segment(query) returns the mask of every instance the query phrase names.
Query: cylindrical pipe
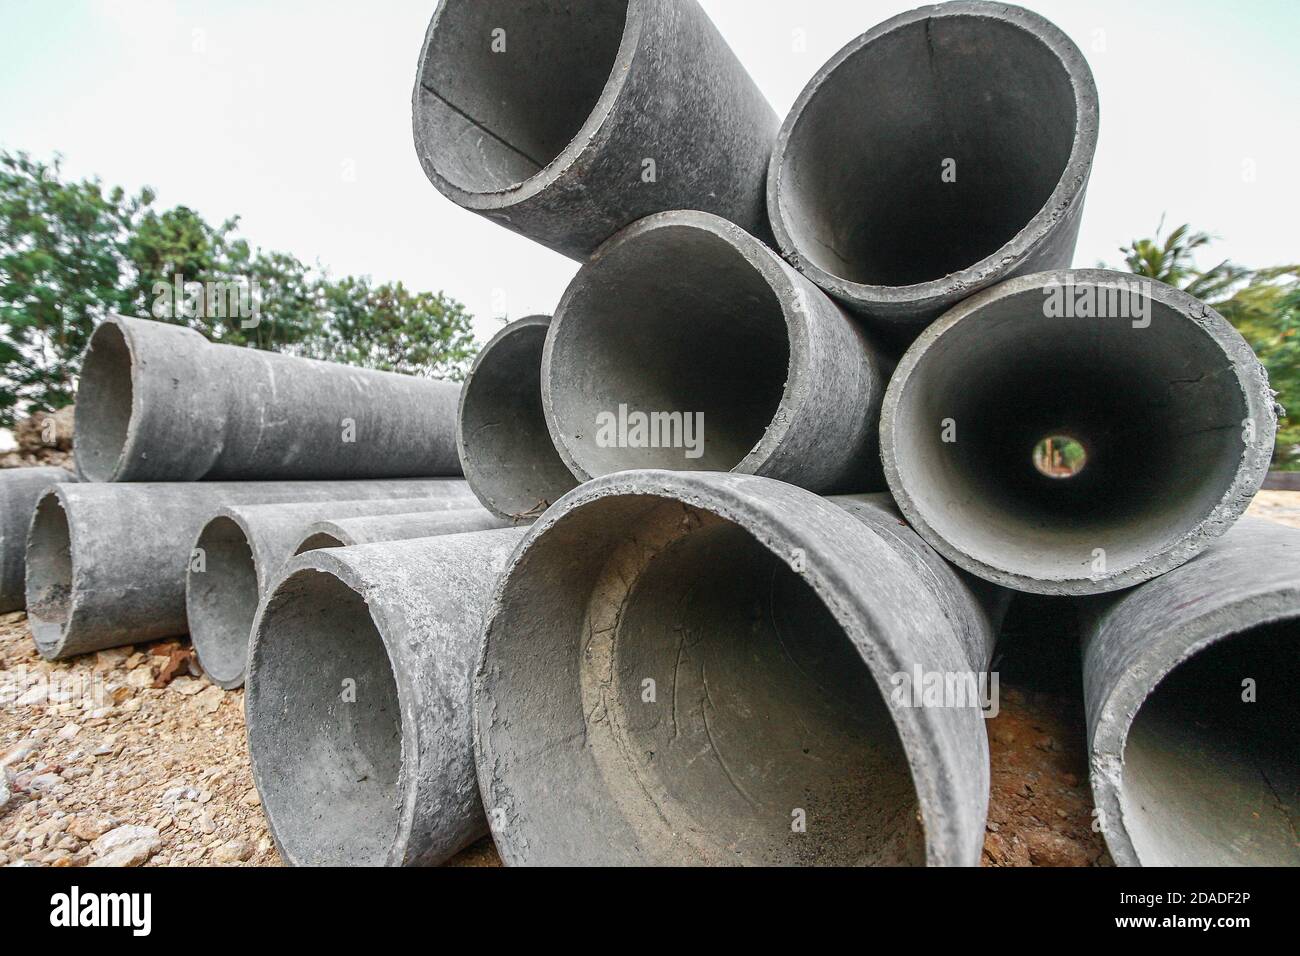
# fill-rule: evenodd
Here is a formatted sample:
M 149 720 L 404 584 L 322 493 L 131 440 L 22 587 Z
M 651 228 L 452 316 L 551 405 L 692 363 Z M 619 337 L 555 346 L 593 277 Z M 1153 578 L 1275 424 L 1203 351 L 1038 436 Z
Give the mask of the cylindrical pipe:
M 294 553 L 300 555 L 310 551 L 473 532 L 513 527 L 515 523 L 480 509 L 443 512 L 427 512 L 338 519 L 315 522 L 306 529 Z
M 775 478 L 824 493 L 881 490 L 877 427 L 881 401 L 892 363 L 836 305 L 755 238 L 723 219 L 695 211 L 676 211 L 646 218 L 613 237 L 580 271 L 567 290 L 552 321 L 542 364 L 542 400 L 552 439 L 571 470 L 581 479 L 637 468 L 741 472 Z
M 909 340 L 944 311 L 975 292 L 1010 277 L 1071 266 L 1098 134 L 1098 97 L 1088 62 L 1072 41 L 1042 16 L 1012 5 L 954 1 L 922 8 L 891 18 L 850 43 L 814 76 L 785 121 L 773 152 L 767 188 L 773 231 L 787 260 L 834 297 L 900 339 Z
M 992 582 L 1034 594 L 1077 595 L 1111 591 L 1135 585 L 1173 569 L 1197 554 L 1245 511 L 1267 472 L 1278 419 L 1266 372 L 1239 333 L 1207 305 L 1160 282 L 1106 271 L 1076 270 L 1016 278 L 969 299 L 927 329 L 902 359 L 885 397 L 881 426 L 882 455 L 891 490 L 911 525 L 949 560 Z M 1074 469 L 1039 453 L 1048 447 L 1072 450 Z
M 52 486 L 60 483 L 76 481 L 76 476 L 63 468 L 43 467 L 39 468 L 19 468 L 0 471 L 0 614 L 24 609 L 26 605 L 25 585 L 26 567 L 26 537 L 38 499 Z
M 762 237 L 768 236 L 764 191 L 768 161 L 780 120 L 696 0 L 442 0 L 427 31 L 413 95 L 413 126 L 417 153 L 428 179 L 450 200 L 571 258 L 584 260 L 609 236 L 646 215 L 671 209 L 699 209 L 719 215 Z
M 399 478 L 459 474 L 454 435 L 459 388 L 450 383 L 211 343 L 195 330 L 165 323 L 117 317 L 102 322 L 91 338 L 81 374 L 75 430 L 76 463 L 86 480 L 126 482 Z
M 651 471 L 606 475 L 571 492 L 540 519 L 506 566 L 485 621 L 482 659 L 475 684 L 475 728 L 480 788 L 498 849 L 507 864 L 978 864 L 983 842 L 989 787 L 988 749 L 978 686 L 990 659 L 995 615 L 955 571 L 908 529 L 885 495 L 828 500 L 791 485 L 753 475 Z M 953 696 L 918 701 L 918 682 L 952 688 Z
M 307 527 L 322 519 L 406 514 L 438 508 L 457 516 L 474 502 L 471 493 L 458 481 L 455 493 L 439 499 L 326 500 L 283 504 L 229 505 L 219 508 L 202 527 L 196 539 L 186 573 L 185 600 L 190 635 L 201 666 L 213 682 L 228 690 L 244 684 L 249 635 L 261 598 L 297 548 Z
M 253 775 L 271 831 L 283 858 L 291 865 L 430 865 L 442 862 L 482 835 L 486 828 L 474 770 L 469 697 L 484 610 L 498 572 L 523 535 L 523 529 L 506 529 L 312 552 L 293 559 L 259 611 L 251 646 L 245 708 Z
M 1300 800 L 1300 702 L 1295 689 L 1300 680 L 1300 530 L 1247 518 L 1193 561 L 1108 603 L 1097 615 L 1083 645 L 1084 688 L 1091 752 L 1091 781 L 1101 829 L 1116 864 L 1166 866 L 1300 865 L 1300 848 L 1295 819 Z
M 499 332 L 479 354 L 462 390 L 457 435 L 462 470 L 481 503 L 499 517 L 514 519 L 533 519 L 575 486 L 578 482 L 553 445 L 542 406 L 540 377 L 543 353 L 551 317 L 539 315 L 518 320 Z
M 61 659 L 117 646 L 148 642 L 187 633 L 185 587 L 194 542 L 202 526 L 220 507 L 232 504 L 427 497 L 433 501 L 454 493 L 465 500 L 467 486 L 461 481 L 432 479 L 372 481 L 133 484 L 80 483 L 57 485 L 38 502 L 28 535 L 26 587 L 29 625 L 39 652 L 48 660 Z

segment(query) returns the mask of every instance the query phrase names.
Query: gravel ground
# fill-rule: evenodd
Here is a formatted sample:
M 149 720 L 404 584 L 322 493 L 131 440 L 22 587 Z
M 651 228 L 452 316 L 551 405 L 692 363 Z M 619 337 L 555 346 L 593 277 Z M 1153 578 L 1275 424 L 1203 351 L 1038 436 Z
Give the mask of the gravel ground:
M 264 823 L 246 754 L 242 691 L 224 692 L 198 674 L 187 642 L 175 641 L 110 651 L 53 665 L 38 658 L 21 612 L 0 617 L 0 865 L 79 866 L 273 866 L 281 864 Z M 1011 642 L 1003 672 L 1000 715 L 989 722 L 993 787 L 984 863 L 990 866 L 1067 866 L 1110 865 L 1100 835 L 1094 832 L 1077 672 L 1069 652 L 1033 637 Z M 1300 492 L 1264 492 L 1256 500 L 1251 513 L 1300 528 Z M 461 866 L 499 866 L 491 841 L 484 840 L 452 862 Z

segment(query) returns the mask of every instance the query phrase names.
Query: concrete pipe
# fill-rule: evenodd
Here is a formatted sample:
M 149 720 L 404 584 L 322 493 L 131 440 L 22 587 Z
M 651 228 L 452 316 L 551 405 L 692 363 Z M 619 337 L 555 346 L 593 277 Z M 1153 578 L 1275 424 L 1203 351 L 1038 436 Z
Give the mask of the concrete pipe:
M 899 339 L 908 340 L 942 313 L 974 292 L 1010 277 L 1071 266 L 1098 133 L 1098 95 L 1084 55 L 1057 27 L 1033 12 L 999 3 L 955 2 L 923 7 L 888 20 L 850 43 L 814 76 L 785 121 L 773 153 L 767 188 L 773 231 L 786 258 L 831 295 Z
M 361 545 L 500 529 L 514 526 L 513 522 L 477 508 L 464 510 L 384 515 L 318 521 L 309 526 L 295 550 L 296 556 L 315 550 L 350 547 Z
M 39 651 L 46 659 L 61 659 L 122 645 L 144 643 L 187 633 L 185 584 L 193 546 L 201 527 L 217 510 L 228 505 L 354 499 L 439 498 L 451 491 L 465 497 L 467 487 L 462 481 L 432 480 L 139 484 L 78 483 L 58 485 L 39 499 L 28 535 L 26 587 L 29 625 Z
M 445 861 L 487 830 L 474 771 L 470 710 L 471 685 L 484 611 L 496 575 L 525 532 L 520 528 L 312 552 L 294 559 L 259 611 L 250 652 L 245 708 L 253 775 L 271 831 L 284 860 L 291 865 L 432 865 Z
M 1294 691 L 1300 679 L 1300 531 L 1247 518 L 1194 561 L 1113 601 L 1098 615 L 1084 643 L 1084 686 L 1091 751 L 1091 779 L 1100 825 L 1114 861 L 1121 865 L 1176 866 L 1300 865 L 1300 847 L 1295 820 L 1300 801 L 1300 701 Z
M 703 212 L 679 211 L 648 217 L 615 236 L 583 267 L 565 293 L 551 325 L 542 364 L 543 405 L 553 441 L 571 470 L 581 479 L 637 468 L 743 472 L 775 478 L 820 492 L 881 490 L 877 427 L 881 400 L 892 364 L 837 306 L 760 242 L 732 224 Z
M 1158 282 L 1105 271 L 1079 270 L 1017 278 L 969 299 L 930 327 L 904 356 L 885 398 L 880 435 L 885 471 L 899 506 L 915 529 L 949 560 L 990 581 L 1026 592 L 1054 595 L 1098 594 L 1135 585 L 1180 566 L 1226 530 L 1245 511 L 1267 472 L 1276 430 L 1276 411 L 1265 371 L 1241 336 L 1206 304 Z
M 452 514 L 474 502 L 471 493 L 458 481 L 455 493 L 442 498 L 327 501 L 285 504 L 231 505 L 220 508 L 200 529 L 186 573 L 185 600 L 190 634 L 201 666 L 213 682 L 228 690 L 244 684 L 249 635 L 261 599 L 288 559 L 293 556 L 306 530 L 315 522 L 329 518 L 363 517 L 373 515 L 398 515 L 440 508 Z
M 25 587 L 27 531 L 38 500 L 52 485 L 77 480 L 72 473 L 62 468 L 45 467 L 41 468 L 19 468 L 0 471 L 0 614 L 24 609 L 26 605 Z
M 827 500 L 791 485 L 755 476 L 654 471 L 607 475 L 575 490 L 542 516 L 510 560 L 488 611 L 475 694 L 475 728 L 480 788 L 498 850 L 506 864 L 572 865 L 813 864 L 978 864 L 983 843 L 989 784 L 988 750 L 978 688 L 993 643 L 993 615 L 957 573 L 911 533 L 884 496 Z M 954 694 L 918 700 L 908 689 L 948 682 Z
M 648 214 L 671 209 L 699 209 L 720 215 L 761 236 L 769 236 L 764 197 L 767 164 L 780 120 L 696 0 L 442 0 L 427 31 L 412 98 L 415 146 L 426 176 L 450 200 L 571 258 L 584 260 L 610 235 Z
M 76 460 L 83 479 L 122 482 L 394 478 L 459 475 L 454 436 L 459 387 L 446 382 L 315 361 L 246 348 L 212 344 L 196 331 L 171 324 L 119 317 L 104 321 L 91 337 L 80 380 L 75 438 Z
M 575 486 L 578 482 L 553 445 L 542 407 L 540 373 L 550 317 L 538 315 L 518 320 L 499 332 L 478 356 L 461 393 L 457 438 L 463 473 L 483 505 L 498 516 L 513 519 L 533 519 Z

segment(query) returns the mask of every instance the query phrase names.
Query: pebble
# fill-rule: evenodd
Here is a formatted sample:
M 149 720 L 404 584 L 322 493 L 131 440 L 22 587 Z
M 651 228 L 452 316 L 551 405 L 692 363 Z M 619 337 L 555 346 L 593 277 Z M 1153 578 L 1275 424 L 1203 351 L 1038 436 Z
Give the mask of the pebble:
M 223 863 L 247 862 L 255 852 L 253 847 L 249 842 L 239 839 L 233 839 L 216 848 L 213 854 L 215 861 Z
M 1088 866 L 1091 862 L 1086 851 L 1082 846 L 1051 830 L 1039 829 L 1030 832 L 1026 838 L 1030 860 L 1035 866 L 1054 867 L 1075 867 Z
M 80 726 L 75 723 L 70 722 L 58 731 L 57 737 L 62 740 L 67 741 L 74 739 L 81 730 Z
M 93 841 L 90 847 L 95 856 L 90 865 L 97 867 L 136 867 L 147 861 L 162 846 L 159 830 L 151 827 L 124 825 L 112 830 Z

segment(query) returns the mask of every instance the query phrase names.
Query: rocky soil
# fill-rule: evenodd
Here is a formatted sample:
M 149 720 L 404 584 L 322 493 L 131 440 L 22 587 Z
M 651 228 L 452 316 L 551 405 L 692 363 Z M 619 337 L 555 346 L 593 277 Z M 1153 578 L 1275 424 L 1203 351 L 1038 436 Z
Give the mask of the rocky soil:
M 199 674 L 187 642 L 179 641 L 108 651 L 70 662 L 48 663 L 38 658 L 21 612 L 0 617 L 0 865 L 71 866 L 272 866 L 281 864 L 264 822 L 246 754 L 242 692 L 224 692 Z M 1110 864 L 1101 837 L 1093 828 L 1076 657 L 1069 637 L 1043 638 L 1045 633 L 1069 635 L 1068 607 L 1046 603 L 1026 605 L 1009 626 L 1001 663 L 1000 714 L 989 722 L 993 789 L 983 863 L 990 866 L 1081 866 Z M 1300 528 L 1300 493 L 1262 493 L 1252 512 Z M 499 866 L 489 840 L 462 853 L 453 866 Z

